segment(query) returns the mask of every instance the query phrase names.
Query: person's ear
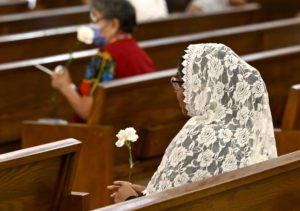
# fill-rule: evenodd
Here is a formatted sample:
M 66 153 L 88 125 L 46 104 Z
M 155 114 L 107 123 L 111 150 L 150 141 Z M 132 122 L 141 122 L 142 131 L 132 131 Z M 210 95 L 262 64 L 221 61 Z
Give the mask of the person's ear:
M 111 26 L 111 30 L 112 34 L 116 34 L 120 29 L 120 22 L 117 18 L 113 18 L 115 19 L 111 20 L 111 24 L 110 22 Z

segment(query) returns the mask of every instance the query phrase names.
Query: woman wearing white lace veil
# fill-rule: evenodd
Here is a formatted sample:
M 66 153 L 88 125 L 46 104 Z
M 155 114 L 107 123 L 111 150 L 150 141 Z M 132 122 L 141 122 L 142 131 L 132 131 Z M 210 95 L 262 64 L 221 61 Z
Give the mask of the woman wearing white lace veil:
M 179 102 L 183 96 L 184 100 L 181 106 L 191 118 L 172 141 L 166 150 L 161 163 L 143 193 L 147 195 L 191 182 L 199 180 L 277 157 L 273 126 L 266 87 L 258 71 L 244 61 L 229 48 L 221 44 L 199 44 L 189 46 L 184 57 L 182 73 L 179 72 L 177 77 L 172 79 Z M 122 192 L 121 188 L 125 183 L 115 183 L 120 189 L 114 189 L 114 198 Z M 136 187 L 131 185 L 132 189 L 139 193 Z

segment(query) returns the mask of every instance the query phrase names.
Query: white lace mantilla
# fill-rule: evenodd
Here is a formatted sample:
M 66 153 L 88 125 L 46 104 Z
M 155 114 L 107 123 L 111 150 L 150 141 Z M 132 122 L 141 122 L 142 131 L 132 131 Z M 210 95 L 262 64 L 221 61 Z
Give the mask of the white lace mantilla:
M 200 44 L 189 46 L 184 57 L 183 68 L 184 92 L 186 108 L 191 118 L 172 141 L 166 150 L 161 163 L 148 185 L 144 193 L 149 194 L 161 191 L 187 183 L 199 180 L 243 167 L 272 158 L 277 157 L 273 126 L 266 87 L 258 71 L 244 61 L 229 48 L 221 44 Z

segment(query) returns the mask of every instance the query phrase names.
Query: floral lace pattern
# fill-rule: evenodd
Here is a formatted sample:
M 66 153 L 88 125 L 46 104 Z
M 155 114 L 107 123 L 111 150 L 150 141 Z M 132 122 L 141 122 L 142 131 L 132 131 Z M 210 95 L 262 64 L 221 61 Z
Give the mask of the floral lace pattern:
M 184 56 L 183 69 L 184 92 L 187 114 L 192 117 L 185 125 L 172 141 L 166 150 L 161 163 L 148 185 L 144 193 L 149 194 L 178 186 L 182 184 L 199 180 L 273 158 L 277 157 L 272 120 L 266 87 L 258 71 L 244 61 L 229 48 L 221 44 L 200 44 L 189 46 Z

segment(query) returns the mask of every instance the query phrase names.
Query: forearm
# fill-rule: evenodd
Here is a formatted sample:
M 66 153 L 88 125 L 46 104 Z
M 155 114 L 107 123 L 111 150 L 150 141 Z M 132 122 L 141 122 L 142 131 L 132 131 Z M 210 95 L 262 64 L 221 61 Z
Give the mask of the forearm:
M 75 90 L 70 87 L 72 86 L 65 86 L 60 89 L 61 93 L 66 97 L 69 103 L 77 115 L 86 120 L 88 117 L 91 111 L 93 100 L 94 99 L 90 96 L 82 96 Z

